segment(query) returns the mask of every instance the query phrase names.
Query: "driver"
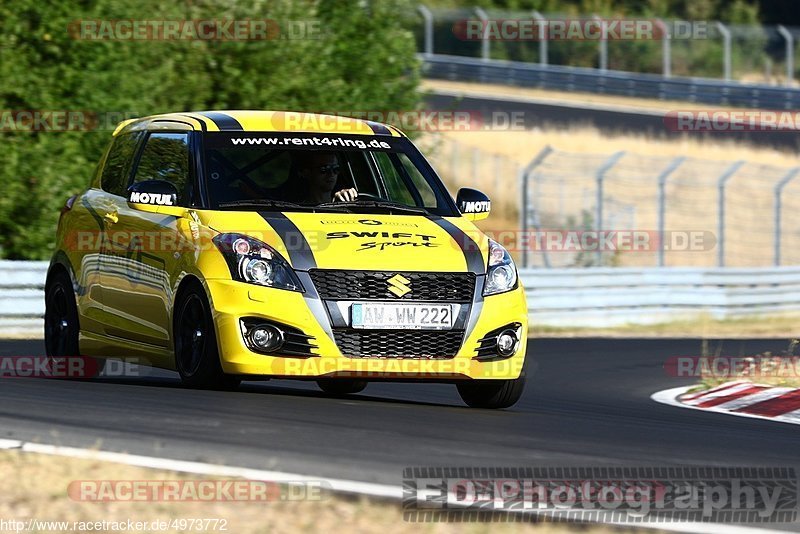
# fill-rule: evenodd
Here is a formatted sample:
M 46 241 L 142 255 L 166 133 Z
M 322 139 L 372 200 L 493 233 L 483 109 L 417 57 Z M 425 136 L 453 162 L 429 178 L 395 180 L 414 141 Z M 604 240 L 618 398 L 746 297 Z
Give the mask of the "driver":
M 355 201 L 359 195 L 355 188 L 345 188 L 334 193 L 334 189 L 338 181 L 340 165 L 336 153 L 330 152 L 313 151 L 315 152 L 304 152 L 303 158 L 298 160 L 297 171 L 300 185 L 302 190 L 303 203 L 316 204 L 328 203 L 334 201 L 346 202 Z

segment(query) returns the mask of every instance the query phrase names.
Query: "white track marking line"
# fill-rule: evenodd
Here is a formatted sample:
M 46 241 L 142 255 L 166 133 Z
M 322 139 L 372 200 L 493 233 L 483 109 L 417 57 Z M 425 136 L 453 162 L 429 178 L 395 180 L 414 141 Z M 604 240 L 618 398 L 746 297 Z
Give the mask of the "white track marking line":
M 712 393 L 736 386 L 746 382 L 736 381 L 734 382 L 729 382 L 715 387 L 708 390 L 703 391 L 692 394 L 686 396 L 684 400 L 692 400 L 706 395 Z
M 799 409 L 781 415 L 775 418 L 784 422 L 796 424 L 800 424 L 800 409 Z
M 785 419 L 786 415 L 775 417 L 769 417 L 741 412 L 732 412 L 718 409 L 715 407 L 707 408 L 703 408 L 684 403 L 678 400 L 678 397 L 690 389 L 695 386 L 684 386 L 656 392 L 651 395 L 651 400 L 660 403 L 676 407 L 706 412 L 711 412 L 735 416 L 796 425 L 800 424 L 800 417 L 794 417 L 790 419 Z
M 742 397 L 716 406 L 716 408 L 723 410 L 733 410 L 758 403 L 764 401 L 779 397 L 791 391 L 793 391 L 797 388 L 784 387 L 780 388 L 777 387 L 773 388 L 769 388 L 763 391 Z
M 684 399 L 683 402 L 690 405 L 697 405 L 718 398 L 736 394 L 756 386 L 755 384 L 749 383 L 742 383 L 742 384 L 697 397 L 688 400 Z
M 217 465 L 198 462 L 175 460 L 104 451 L 47 445 L 35 443 L 23 443 L 22 451 L 84 459 L 100 460 L 142 467 L 206 475 L 238 477 L 252 480 L 269 481 L 290 484 L 300 484 L 308 482 L 327 482 L 334 491 L 346 493 L 362 494 L 385 498 L 402 498 L 402 488 L 388 485 L 319 477 L 273 471 Z
M 0 449 L 18 449 L 24 452 L 43 454 L 83 459 L 92 459 L 141 467 L 204 475 L 238 477 L 252 480 L 280 482 L 288 484 L 301 484 L 305 482 L 325 482 L 336 492 L 399 500 L 403 499 L 403 488 L 398 486 L 319 477 L 281 472 L 169 459 L 89 449 L 76 448 L 9 440 L 0 440 Z M 619 521 L 595 522 L 595 524 L 612 525 L 624 527 L 631 527 L 698 534 L 774 534 L 777 530 L 713 523 L 690 523 L 676 522 L 672 523 L 654 522 L 650 524 L 644 523 L 630 523 Z M 547 517 L 547 513 L 537 513 L 536 511 L 508 510 L 512 513 L 526 513 L 537 516 Z M 689 388 L 675 388 L 684 391 Z

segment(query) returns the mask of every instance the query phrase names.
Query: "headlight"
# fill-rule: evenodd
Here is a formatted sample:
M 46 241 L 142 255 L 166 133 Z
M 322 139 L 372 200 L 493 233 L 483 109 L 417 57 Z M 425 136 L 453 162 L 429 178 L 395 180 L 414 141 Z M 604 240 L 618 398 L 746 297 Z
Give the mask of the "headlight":
M 489 259 L 485 285 L 483 292 L 484 296 L 502 293 L 512 290 L 517 286 L 517 270 L 511 256 L 505 248 L 496 242 L 490 239 L 489 242 Z
M 290 265 L 278 252 L 268 245 L 256 239 L 244 235 L 227 233 L 218 235 L 213 238 L 214 243 L 223 255 L 230 269 L 233 279 L 252 284 L 294 291 L 304 292 L 303 287 Z

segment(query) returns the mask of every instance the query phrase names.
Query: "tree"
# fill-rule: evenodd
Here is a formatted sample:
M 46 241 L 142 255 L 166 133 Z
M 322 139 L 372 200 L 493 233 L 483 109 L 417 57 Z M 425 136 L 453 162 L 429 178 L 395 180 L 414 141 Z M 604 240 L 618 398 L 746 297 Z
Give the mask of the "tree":
M 219 2 L 164 3 L 154 0 L 144 0 L 133 7 L 123 0 L 15 0 L 0 4 L 0 66 L 0 111 L 7 120 L 15 110 L 86 112 L 84 116 L 99 118 L 99 124 L 88 131 L 38 131 L 16 132 L 0 127 L 0 179 L 5 186 L 0 202 L 0 256 L 13 259 L 44 259 L 50 255 L 59 208 L 68 196 L 86 187 L 118 119 L 164 112 L 210 109 L 269 109 L 367 111 L 410 110 L 420 104 L 417 89 L 419 74 L 411 32 L 396 24 L 396 13 L 414 12 L 409 0 L 366 1 L 234 1 L 221 8 Z M 280 38 L 258 41 L 85 40 L 75 33 L 81 21 L 140 20 L 274 20 L 282 28 Z M 289 35 L 291 20 L 301 33 Z

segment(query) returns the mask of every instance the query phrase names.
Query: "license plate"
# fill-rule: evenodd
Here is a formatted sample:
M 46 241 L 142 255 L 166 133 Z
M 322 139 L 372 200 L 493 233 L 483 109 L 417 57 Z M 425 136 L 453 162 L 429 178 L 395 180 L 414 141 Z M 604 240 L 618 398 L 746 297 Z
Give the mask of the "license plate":
M 452 305 L 404 304 L 374 303 L 354 303 L 351 308 L 351 324 L 352 328 L 373 329 L 434 329 L 439 330 L 452 329 L 454 322 L 454 310 Z

